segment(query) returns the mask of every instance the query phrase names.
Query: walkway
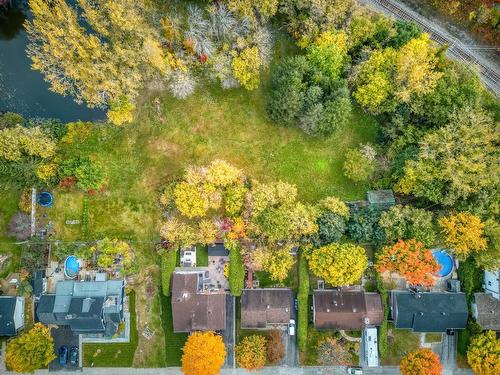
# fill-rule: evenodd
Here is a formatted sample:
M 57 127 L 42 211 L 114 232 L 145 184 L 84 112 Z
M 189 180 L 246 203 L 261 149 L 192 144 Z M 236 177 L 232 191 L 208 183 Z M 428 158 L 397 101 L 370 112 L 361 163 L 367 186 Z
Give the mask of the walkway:
M 398 19 L 416 22 L 423 30 L 429 34 L 434 41 L 441 45 L 449 45 L 447 53 L 452 58 L 460 61 L 470 66 L 477 66 L 482 80 L 487 87 L 499 97 L 500 91 L 500 68 L 495 64 L 484 57 L 477 51 L 470 48 L 464 45 L 441 26 L 423 16 L 406 6 L 394 0 L 359 0 L 361 4 L 367 5 L 377 10 L 390 15 Z
M 5 360 L 6 342 L 4 341 L 1 342 L 0 353 L 0 373 L 5 372 L 6 370 L 5 364 Z

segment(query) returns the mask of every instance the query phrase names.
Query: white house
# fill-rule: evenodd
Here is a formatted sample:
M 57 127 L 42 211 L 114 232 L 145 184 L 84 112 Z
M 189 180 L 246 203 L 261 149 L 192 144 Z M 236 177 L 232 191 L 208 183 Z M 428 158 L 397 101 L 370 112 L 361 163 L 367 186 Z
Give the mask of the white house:
M 484 291 L 487 293 L 491 294 L 494 298 L 499 299 L 500 299 L 499 277 L 500 275 L 499 269 L 498 269 L 494 271 L 485 271 L 484 274 Z

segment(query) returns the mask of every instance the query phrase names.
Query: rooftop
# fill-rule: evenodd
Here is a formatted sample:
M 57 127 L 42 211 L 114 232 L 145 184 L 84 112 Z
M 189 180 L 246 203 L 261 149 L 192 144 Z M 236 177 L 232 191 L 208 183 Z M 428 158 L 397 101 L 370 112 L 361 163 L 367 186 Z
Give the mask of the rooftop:
M 333 329 L 360 330 L 367 326 L 377 326 L 382 323 L 384 315 L 381 298 L 379 294 L 375 293 L 367 293 L 360 291 L 315 290 L 313 293 L 314 317 L 314 324 L 317 329 Z
M 465 293 L 433 292 L 415 293 L 408 291 L 392 291 L 391 296 L 392 316 L 396 328 L 404 328 L 413 330 L 415 332 L 446 332 L 447 329 L 463 329 L 467 326 L 468 310 Z
M 190 332 L 194 330 L 221 330 L 225 329 L 226 296 L 224 291 L 219 289 L 207 288 L 205 281 L 209 281 L 205 268 L 198 268 L 180 269 L 175 270 L 172 279 L 172 294 L 171 301 L 172 305 L 173 323 L 174 332 Z
M 247 289 L 243 290 L 241 298 L 241 328 L 265 328 L 269 325 L 284 325 L 289 323 L 291 316 L 292 297 L 290 289 L 282 288 L 268 288 L 266 289 Z
M 484 329 L 489 330 L 500 331 L 500 300 L 498 300 L 487 293 L 474 293 L 474 306 L 477 323 L 478 322 Z

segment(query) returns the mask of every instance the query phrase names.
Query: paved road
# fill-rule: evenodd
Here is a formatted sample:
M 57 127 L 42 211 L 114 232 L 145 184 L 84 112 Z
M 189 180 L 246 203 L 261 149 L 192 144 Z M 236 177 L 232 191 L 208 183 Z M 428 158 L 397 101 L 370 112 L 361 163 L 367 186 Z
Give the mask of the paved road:
M 449 47 L 447 52 L 449 57 L 460 61 L 466 64 L 478 67 L 481 79 L 488 88 L 499 97 L 500 93 L 500 69 L 497 65 L 485 58 L 475 50 L 464 45 L 441 26 L 416 12 L 408 7 L 394 0 L 359 0 L 362 4 L 367 5 L 379 11 L 393 16 L 398 19 L 415 22 L 426 32 L 430 34 L 432 39 L 441 45 L 447 44 Z
M 282 367 L 267 367 L 258 371 L 252 372 L 253 375 L 346 375 L 345 367 L 322 367 L 292 368 L 280 366 Z M 81 372 L 85 375 L 183 375 L 179 368 L 140 369 L 130 368 L 94 368 L 90 369 L 86 368 Z M 400 375 L 399 367 L 382 367 L 365 369 L 364 373 L 367 375 Z M 241 369 L 223 369 L 219 375 L 249 375 L 248 371 Z M 471 370 L 458 369 L 453 371 L 444 370 L 442 375 L 473 375 Z M 56 375 L 75 375 L 75 372 L 59 371 Z M 34 373 L 37 375 L 48 375 L 48 370 L 39 370 Z M 0 374 L 8 374 L 17 375 L 13 373 L 8 373 L 0 370 Z

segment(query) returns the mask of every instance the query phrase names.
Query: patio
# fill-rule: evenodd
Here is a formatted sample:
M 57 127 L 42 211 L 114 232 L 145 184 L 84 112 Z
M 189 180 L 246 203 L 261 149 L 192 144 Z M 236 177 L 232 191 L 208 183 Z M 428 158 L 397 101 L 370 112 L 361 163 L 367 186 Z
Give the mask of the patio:
M 209 254 L 208 261 L 208 268 L 211 281 L 213 284 L 217 285 L 217 287 L 225 290 L 229 290 L 229 285 L 228 281 L 224 275 L 224 268 L 226 264 L 229 264 L 229 256 L 210 256 Z

